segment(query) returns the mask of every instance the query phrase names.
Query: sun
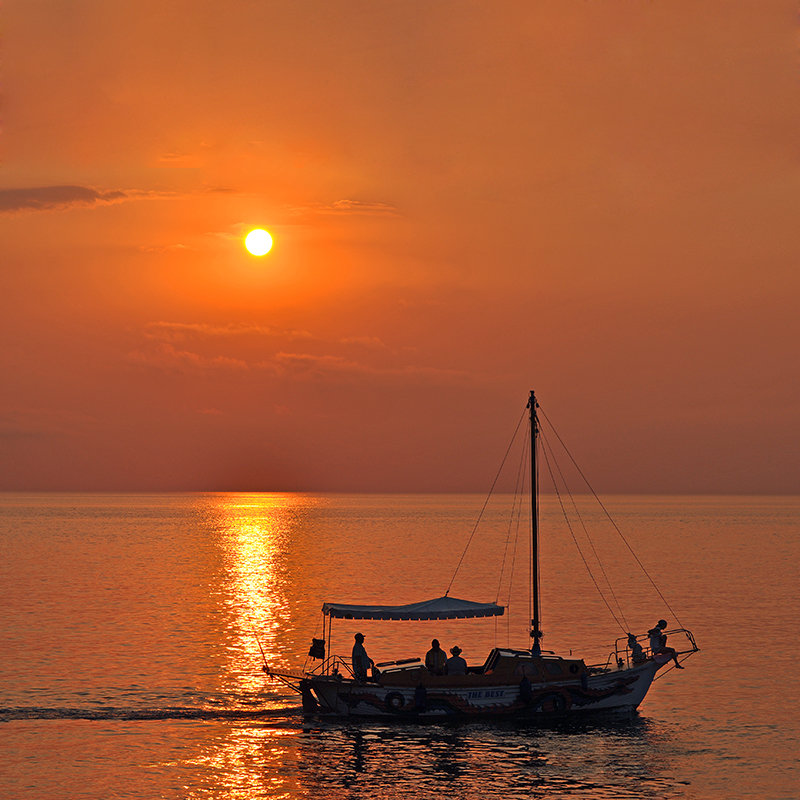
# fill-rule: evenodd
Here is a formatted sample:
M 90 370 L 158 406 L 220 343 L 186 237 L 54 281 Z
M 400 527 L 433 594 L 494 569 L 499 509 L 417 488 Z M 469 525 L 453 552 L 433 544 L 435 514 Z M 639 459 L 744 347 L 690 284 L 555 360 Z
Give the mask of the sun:
M 271 249 L 273 245 L 273 241 L 272 237 L 266 230 L 260 229 L 254 229 L 249 232 L 245 239 L 245 247 L 252 255 L 259 256 L 266 255 Z

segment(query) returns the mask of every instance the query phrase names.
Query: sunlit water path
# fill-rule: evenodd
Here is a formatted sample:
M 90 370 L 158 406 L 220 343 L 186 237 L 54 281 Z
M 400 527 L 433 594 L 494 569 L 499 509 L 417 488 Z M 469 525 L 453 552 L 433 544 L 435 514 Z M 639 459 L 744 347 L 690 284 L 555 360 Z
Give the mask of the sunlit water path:
M 209 495 L 0 495 L 0 796 L 7 798 L 150 798 L 373 797 L 797 798 L 800 794 L 796 745 L 800 730 L 791 696 L 795 670 L 791 637 L 800 609 L 795 586 L 800 547 L 798 498 L 609 498 L 608 505 L 682 622 L 694 631 L 701 649 L 681 673 L 671 672 L 655 683 L 637 717 L 538 728 L 512 724 L 358 724 L 306 719 L 298 712 L 296 698 L 264 677 L 257 636 L 271 665 L 301 669 L 324 600 L 405 603 L 443 593 L 484 498 L 469 496 Z M 521 645 L 526 641 L 528 614 L 522 553 L 510 584 L 499 568 L 502 552 L 512 552 L 505 515 L 500 509 L 487 515 L 488 534 L 471 548 L 451 594 L 509 603 L 510 613 L 502 619 L 406 626 L 378 622 L 365 629 L 368 648 L 375 661 L 420 654 L 432 636 L 461 646 L 469 660 L 480 661 L 491 643 Z M 560 526 L 554 502 L 543 498 L 543 617 L 547 648 L 605 659 L 618 632 Z M 596 542 L 631 627 L 643 632 L 664 612 L 646 578 L 633 569 L 611 532 L 600 527 Z M 333 650 L 347 654 L 355 628 L 345 623 L 334 629 Z

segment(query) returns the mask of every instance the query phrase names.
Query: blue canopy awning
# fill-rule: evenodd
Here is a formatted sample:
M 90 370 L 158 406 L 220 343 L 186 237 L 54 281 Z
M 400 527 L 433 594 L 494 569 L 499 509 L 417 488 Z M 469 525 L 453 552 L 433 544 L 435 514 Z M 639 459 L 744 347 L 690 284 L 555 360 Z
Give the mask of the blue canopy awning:
M 322 610 L 324 615 L 340 619 L 373 620 L 432 620 L 478 618 L 504 615 L 505 608 L 494 603 L 479 603 L 445 596 L 438 598 L 400 606 L 366 605 L 354 605 L 334 603 L 324 603 Z

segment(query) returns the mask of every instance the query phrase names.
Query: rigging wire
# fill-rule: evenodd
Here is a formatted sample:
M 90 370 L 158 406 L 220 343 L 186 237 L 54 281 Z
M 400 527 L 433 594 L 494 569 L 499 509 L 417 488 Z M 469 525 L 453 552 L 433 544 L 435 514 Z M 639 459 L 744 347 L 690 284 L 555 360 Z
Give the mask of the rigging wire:
M 527 440 L 523 440 L 523 445 L 519 464 L 517 470 L 515 486 L 512 502 L 511 509 L 503 556 L 497 588 L 495 603 L 499 602 L 506 566 L 508 559 L 508 551 L 515 520 L 517 520 L 517 532 L 519 525 L 518 518 L 521 513 L 522 493 L 522 486 L 525 476 L 525 458 L 528 451 Z M 509 578 L 509 581 L 513 575 L 513 565 L 512 568 L 512 574 Z M 509 603 L 510 601 L 510 584 L 509 586 Z M 520 505 L 519 510 L 517 506 L 518 502 Z
M 510 573 L 509 577 L 507 605 L 510 607 L 516 562 L 522 519 L 522 507 L 524 500 L 524 485 L 529 449 L 530 440 L 526 437 L 523 442 L 523 453 L 521 457 L 522 469 L 520 488 L 517 499 L 518 500 L 516 522 L 516 528 Z M 510 611 L 507 620 L 507 642 L 510 647 L 511 625 Z
M 509 560 L 508 555 L 513 529 L 514 533 L 513 547 L 511 553 L 510 566 L 508 570 L 508 580 L 507 593 L 505 598 L 506 618 L 506 644 L 510 647 L 511 627 L 511 608 L 512 590 L 522 513 L 524 483 L 526 475 L 526 457 L 528 453 L 528 439 L 523 437 L 520 459 L 517 469 L 514 492 L 512 498 L 507 532 L 502 562 L 496 592 L 495 603 L 499 605 L 501 593 L 503 589 L 503 580 Z
M 444 596 L 447 597 L 472 541 L 488 504 L 503 468 L 506 460 L 516 438 L 520 426 L 525 415 L 525 410 L 523 410 L 502 460 L 483 505 L 481 509 L 459 560 L 445 592 Z
M 627 632 L 627 627 L 622 624 L 606 598 L 593 573 L 581 549 L 565 508 L 557 483 L 550 464 L 550 456 L 548 455 L 549 445 L 542 448 L 542 450 L 547 468 L 550 475 L 563 516 L 574 543 L 591 579 L 614 620 L 623 632 Z
M 631 629 L 625 616 L 624 612 L 603 564 L 581 514 L 576 501 L 569 487 L 558 460 L 555 456 L 555 452 L 551 444 L 542 430 L 541 435 L 547 448 L 549 448 L 556 469 L 560 477 L 565 490 L 570 500 L 575 516 L 579 522 L 597 563 L 615 604 L 620 617 L 627 631 Z
M 648 579 L 658 595 L 661 599 L 678 624 L 683 627 L 676 613 L 672 608 L 651 576 L 637 555 L 586 477 L 552 423 L 543 410 L 541 411 L 553 432 L 558 439 L 561 445 L 585 483 L 616 531 L 638 565 Z

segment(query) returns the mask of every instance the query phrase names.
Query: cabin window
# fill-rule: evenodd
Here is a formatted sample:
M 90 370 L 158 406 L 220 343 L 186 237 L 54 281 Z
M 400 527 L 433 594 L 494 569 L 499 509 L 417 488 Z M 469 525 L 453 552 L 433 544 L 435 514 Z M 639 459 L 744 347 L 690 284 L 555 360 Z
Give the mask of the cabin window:
M 562 670 L 560 662 L 546 661 L 545 666 L 546 670 L 549 675 L 558 676 L 562 675 Z

